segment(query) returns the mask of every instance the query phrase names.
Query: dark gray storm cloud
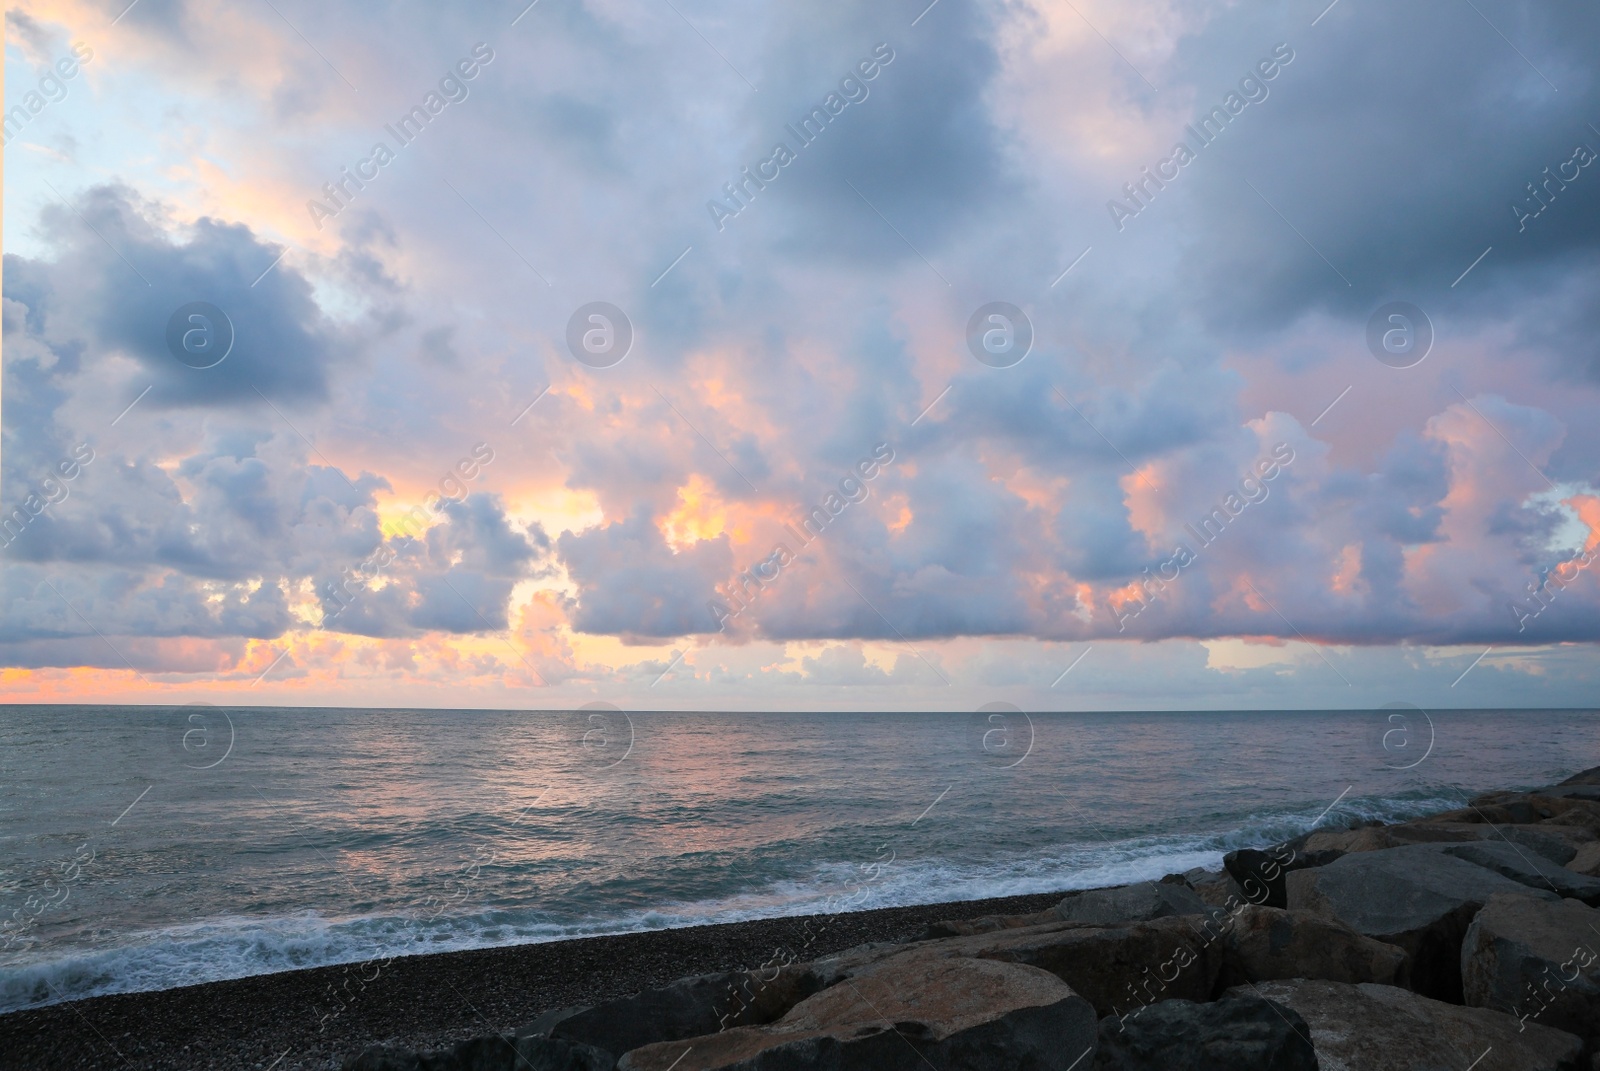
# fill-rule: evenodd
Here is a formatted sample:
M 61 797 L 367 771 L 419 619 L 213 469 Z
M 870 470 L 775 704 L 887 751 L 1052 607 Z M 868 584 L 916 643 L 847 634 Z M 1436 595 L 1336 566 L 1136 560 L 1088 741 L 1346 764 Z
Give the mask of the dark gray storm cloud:
M 1282 9 L 1237 8 L 1182 44 L 1175 66 L 1200 92 L 1201 109 L 1231 88 L 1229 75 L 1248 69 L 1250 41 L 1263 54 L 1280 39 L 1292 45 L 1296 59 L 1270 83 L 1271 95 L 1236 120 L 1190 171 L 1197 215 L 1187 260 L 1212 319 L 1276 327 L 1317 306 L 1359 318 L 1396 294 L 1462 320 L 1501 317 L 1538 291 L 1544 267 L 1591 269 L 1600 246 L 1600 168 L 1573 162 L 1578 146 L 1600 153 L 1600 89 L 1593 62 L 1600 12 L 1591 6 L 1500 0 L 1481 3 L 1344 4 L 1313 28 Z M 1451 284 L 1491 245 L 1494 251 L 1459 288 Z

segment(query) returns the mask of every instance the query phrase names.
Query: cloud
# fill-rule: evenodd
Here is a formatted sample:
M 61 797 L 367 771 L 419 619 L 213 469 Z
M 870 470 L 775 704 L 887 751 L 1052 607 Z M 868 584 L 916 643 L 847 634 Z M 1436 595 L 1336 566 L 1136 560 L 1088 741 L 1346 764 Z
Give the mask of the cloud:
M 1317 22 L 1289 4 L 938 5 L 924 14 L 835 3 L 796 8 L 539 5 L 520 20 L 461 9 L 375 21 L 363 6 L 319 10 L 296 34 L 265 16 L 148 0 L 108 34 L 88 87 L 128 129 L 162 132 L 134 145 L 103 109 L 61 105 L 49 130 L 78 146 L 13 183 L 22 238 L 5 260 L 2 518 L 13 518 L 0 575 L 6 664 L 118 672 L 123 654 L 148 676 L 253 680 L 285 649 L 282 687 L 377 696 L 381 686 L 586 689 L 800 703 L 812 695 L 960 694 L 1013 687 L 1043 701 L 1072 657 L 1096 650 L 1065 682 L 1097 702 L 1276 702 L 1465 665 L 1488 645 L 1520 654 L 1483 663 L 1484 695 L 1513 695 L 1543 658 L 1576 695 L 1600 621 L 1591 587 L 1569 584 L 1529 622 L 1516 614 L 1592 523 L 1600 384 L 1594 350 L 1599 170 L 1583 167 L 1521 224 L 1511 208 L 1600 121 L 1588 52 L 1600 15 L 1511 0 L 1466 7 L 1338 5 Z M 319 232 L 303 205 L 480 40 L 496 52 L 470 89 Z M 1259 99 L 1119 231 L 1104 206 L 1280 42 L 1295 53 Z M 705 205 L 832 92 L 855 98 L 719 231 Z M 1435 325 L 1434 352 L 1412 370 L 1380 366 L 1365 347 L 1367 317 L 1390 299 L 1421 304 Z M 1023 363 L 999 370 L 973 360 L 965 333 L 975 308 L 1000 299 L 1026 311 L 1035 341 Z M 567 352 L 568 318 L 595 299 L 622 306 L 635 331 L 627 360 L 596 370 Z M 199 300 L 224 310 L 235 336 L 225 361 L 199 370 L 173 357 L 166 334 L 175 310 Z M 896 455 L 814 539 L 795 532 L 879 443 Z M 28 2 L 8 16 L 21 52 L 45 54 L 67 17 Z M 452 500 L 432 498 L 471 442 L 494 455 Z M 82 445 L 95 454 L 59 495 L 44 483 Z M 895 54 L 869 81 L 839 83 L 882 43 Z M 782 544 L 790 557 L 775 576 L 741 582 Z M 1256 467 L 1281 446 L 1294 454 L 1268 479 Z M 748 601 L 721 631 L 711 604 Z
M 79 338 L 97 354 L 132 356 L 153 387 L 147 403 L 157 406 L 262 406 L 268 403 L 294 408 L 326 399 L 329 367 L 351 355 L 314 300 L 307 280 L 281 265 L 268 271 L 284 249 L 258 240 L 246 226 L 202 218 L 177 242 L 160 218 L 160 209 L 124 187 L 102 186 L 87 191 L 74 205 L 49 207 L 42 216 L 46 234 L 60 252 L 44 269 L 53 297 L 45 306 L 44 332 L 48 337 Z M 178 360 L 168 343 L 169 323 L 183 306 L 202 301 L 221 310 L 228 324 L 209 325 L 219 344 L 231 333 L 232 347 L 215 367 L 197 368 Z
M 575 631 L 613 634 L 631 638 L 665 638 L 716 631 L 717 620 L 708 607 L 717 594 L 714 587 L 732 572 L 732 558 L 726 537 L 701 541 L 679 552 L 670 549 L 648 513 L 636 511 L 623 520 L 577 533 L 564 533 L 556 542 L 557 553 L 578 590 L 570 616 Z

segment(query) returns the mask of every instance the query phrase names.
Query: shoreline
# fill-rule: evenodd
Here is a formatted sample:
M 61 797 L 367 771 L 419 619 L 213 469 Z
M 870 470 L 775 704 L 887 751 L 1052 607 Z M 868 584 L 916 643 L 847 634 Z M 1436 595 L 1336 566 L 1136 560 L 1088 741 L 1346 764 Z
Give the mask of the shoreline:
M 1366 818 L 1308 830 L 1284 842 L 1228 851 L 1221 871 L 1200 868 L 1128 884 L 825 914 L 774 917 L 423 954 L 277 972 L 158 990 L 94 996 L 0 1014 L 0 1048 L 6 1068 L 252 1068 L 256 1071 L 507 1069 L 521 1056 L 573 1055 L 572 1045 L 633 1071 L 661 1071 L 699 1045 L 707 1069 L 740 1046 L 860 1046 L 861 1066 L 886 1028 L 919 1053 L 946 1045 L 929 1023 L 960 1023 L 961 1038 L 992 1035 L 1003 1048 L 1035 1036 L 1027 1016 L 1050 1009 L 1053 1060 L 1067 1034 L 1086 1053 L 1105 1046 L 1110 1067 L 1147 1070 L 1151 1063 L 1117 1063 L 1119 1047 L 1152 1043 L 1182 1025 L 1226 1044 L 1250 1017 L 1309 1061 L 1313 1047 L 1337 1059 L 1359 1056 L 1342 1025 L 1354 1017 L 1401 1015 L 1378 1031 L 1391 1049 L 1424 1030 L 1427 1053 L 1467 1032 L 1480 1039 L 1464 1062 L 1496 1045 L 1506 1052 L 1483 1071 L 1572 1071 L 1600 1063 L 1600 994 L 1554 991 L 1515 1018 L 1498 1009 L 1529 1003 L 1516 978 L 1573 966 L 1555 962 L 1600 929 L 1600 772 L 1598 765 L 1548 787 L 1487 792 L 1456 807 L 1392 823 Z M 892 1011 L 862 1017 L 851 978 L 878 989 Z M 966 1023 L 974 993 L 986 993 L 980 1024 Z M 1507 982 L 1494 957 L 1519 965 Z M 1560 956 L 1542 946 L 1559 930 Z
M 819 915 L 800 915 L 397 957 L 373 975 L 356 964 L 313 967 L 159 990 L 89 997 L 0 1014 L 0 1052 L 6 1052 L 8 1069 L 247 1068 L 268 1071 L 325 1071 L 376 1043 L 420 1050 L 439 1049 L 471 1037 L 514 1030 L 545 1010 L 622 997 L 692 975 L 751 968 L 767 960 L 779 946 L 804 950 L 805 959 L 829 955 L 869 942 L 896 942 L 918 937 L 931 923 L 1042 911 L 1061 901 L 1066 891 Z

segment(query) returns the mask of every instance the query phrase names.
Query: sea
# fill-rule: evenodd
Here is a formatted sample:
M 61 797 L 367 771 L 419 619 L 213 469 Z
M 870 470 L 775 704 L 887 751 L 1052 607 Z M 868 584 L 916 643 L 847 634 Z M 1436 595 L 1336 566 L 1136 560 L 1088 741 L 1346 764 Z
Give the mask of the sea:
M 1600 763 L 1600 712 L 1589 710 L 1423 710 L 1398 703 L 1375 711 L 1031 714 L 999 703 L 972 713 L 675 713 L 624 711 L 600 703 L 571 712 L 191 706 L 0 706 L 0 1012 L 80 998 L 397 956 L 771 917 L 943 902 L 1113 885 L 1219 865 L 1226 851 L 1375 819 L 1390 822 L 1458 806 L 1482 791 L 1545 785 Z

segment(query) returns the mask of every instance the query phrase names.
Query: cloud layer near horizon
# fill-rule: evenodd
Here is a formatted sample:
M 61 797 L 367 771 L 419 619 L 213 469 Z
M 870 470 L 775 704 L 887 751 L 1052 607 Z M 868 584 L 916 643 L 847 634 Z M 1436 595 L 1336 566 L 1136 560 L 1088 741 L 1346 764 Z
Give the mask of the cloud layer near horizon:
M 8 98 L 28 111 L 8 127 L 5 283 L 0 666 L 17 699 L 157 699 L 213 692 L 250 701 L 552 706 L 596 696 L 641 706 L 963 706 L 1003 695 L 1029 706 L 1286 706 L 1383 701 L 1420 689 L 1463 705 L 1585 703 L 1599 678 L 1600 592 L 1582 557 L 1599 547 L 1600 247 L 1599 13 L 1512 0 L 1468 4 L 1162 4 L 1001 5 L 945 0 L 925 12 L 831 4 L 754 12 L 719 2 L 647 6 L 561 1 L 375 19 L 358 7 L 224 10 L 148 0 L 124 16 L 93 2 L 23 2 L 9 12 Z M 1434 341 L 1420 364 L 1392 368 L 1369 351 L 1369 319 L 1391 301 L 1424 309 Z M 568 320 L 596 300 L 622 308 L 634 334 L 627 358 L 606 368 L 574 359 Z M 168 322 L 191 301 L 223 309 L 233 330 L 226 359 L 201 369 L 173 357 Z M 974 359 L 968 320 L 995 300 L 1025 311 L 1032 350 L 1009 368 Z M 77 41 L 93 48 L 72 79 L 40 80 Z

